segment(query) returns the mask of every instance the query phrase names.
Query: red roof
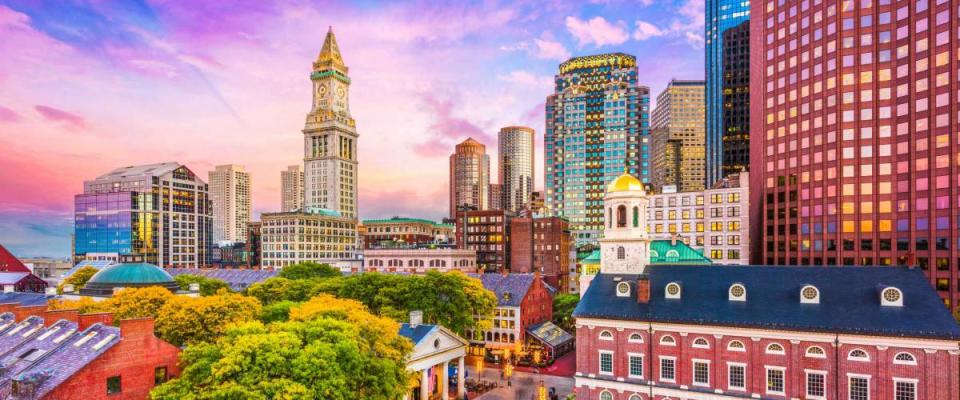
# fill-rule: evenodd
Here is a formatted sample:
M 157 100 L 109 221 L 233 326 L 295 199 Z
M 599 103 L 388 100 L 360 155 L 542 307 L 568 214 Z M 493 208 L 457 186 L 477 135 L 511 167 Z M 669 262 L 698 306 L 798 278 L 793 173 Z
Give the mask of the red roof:
M 0 245 L 0 272 L 30 272 L 30 270 L 18 259 L 10 253 L 7 249 Z

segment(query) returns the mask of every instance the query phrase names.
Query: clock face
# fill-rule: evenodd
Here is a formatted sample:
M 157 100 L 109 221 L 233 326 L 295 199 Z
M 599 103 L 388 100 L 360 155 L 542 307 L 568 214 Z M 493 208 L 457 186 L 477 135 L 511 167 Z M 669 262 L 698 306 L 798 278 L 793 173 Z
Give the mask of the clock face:
M 345 94 L 345 90 L 342 86 L 338 86 L 336 90 L 337 94 L 338 97 L 343 98 Z
M 328 90 L 326 85 L 320 85 L 319 87 L 318 85 L 317 93 L 320 98 L 324 98 L 327 96 L 327 92 Z

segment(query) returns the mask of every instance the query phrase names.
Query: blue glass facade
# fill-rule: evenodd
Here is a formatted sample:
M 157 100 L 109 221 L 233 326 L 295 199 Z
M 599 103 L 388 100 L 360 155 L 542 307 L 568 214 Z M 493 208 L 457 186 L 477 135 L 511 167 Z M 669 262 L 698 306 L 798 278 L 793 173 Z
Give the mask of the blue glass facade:
M 146 262 L 156 262 L 156 214 L 148 211 L 153 206 L 153 195 L 149 193 L 126 192 L 75 195 L 75 254 L 81 256 L 90 253 L 117 253 L 123 255 L 136 254 L 143 255 Z
M 722 88 L 724 80 L 723 69 L 723 32 L 749 19 L 750 5 L 749 0 L 707 0 L 705 6 L 706 17 L 705 24 L 705 42 L 706 118 L 706 140 L 705 144 L 706 158 L 706 186 L 710 187 L 722 177 L 723 144 L 722 139 L 724 130 L 723 121 L 723 95 Z

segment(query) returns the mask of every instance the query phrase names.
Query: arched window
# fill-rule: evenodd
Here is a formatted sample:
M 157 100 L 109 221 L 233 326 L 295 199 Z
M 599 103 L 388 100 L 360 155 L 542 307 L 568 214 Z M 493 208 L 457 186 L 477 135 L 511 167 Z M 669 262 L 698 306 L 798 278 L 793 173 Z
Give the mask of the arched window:
M 613 340 L 613 335 L 610 331 L 604 330 L 600 332 L 599 337 L 600 340 Z
M 869 361 L 870 359 L 868 354 L 864 350 L 860 349 L 854 349 L 848 353 L 848 360 L 855 361 Z
M 916 359 L 912 354 L 904 352 L 896 354 L 894 360 L 894 364 L 917 365 Z
M 679 258 L 679 252 L 671 249 L 666 252 L 665 257 L 670 258 Z
M 801 295 L 800 299 L 801 303 L 815 304 L 819 304 L 819 290 L 815 287 L 811 285 L 805 285 L 801 290 Z
M 642 336 L 638 333 L 634 333 L 629 336 L 628 342 L 633 343 L 642 343 L 643 341 Z
M 606 391 L 604 391 L 600 393 L 599 399 L 602 400 L 613 400 L 613 396 L 610 392 Z
M 622 228 L 627 227 L 627 213 L 626 208 L 623 204 L 617 207 L 617 227 Z
M 822 347 L 816 346 L 811 346 L 807 348 L 805 353 L 807 357 L 816 358 L 825 358 L 826 354 Z
M 733 340 L 728 343 L 727 348 L 730 351 L 736 351 L 741 352 L 745 351 L 745 347 L 743 343 L 742 342 L 737 340 Z
M 675 346 L 676 343 L 674 338 L 671 336 L 667 335 L 660 337 L 660 344 L 662 345 Z
M 889 287 L 882 290 L 881 295 L 881 304 L 885 306 L 903 306 L 903 297 L 902 292 L 898 289 L 893 287 Z
M 620 245 L 617 249 L 617 259 L 621 260 L 625 259 L 625 248 L 621 246 Z
M 699 337 L 694 340 L 691 347 L 698 348 L 705 348 L 703 349 L 709 348 L 709 344 L 707 340 L 701 337 Z
M 635 394 L 634 394 L 629 397 L 629 400 L 641 400 L 641 397 L 639 395 Z
M 746 290 L 744 285 L 738 283 L 730 286 L 728 293 L 729 294 L 728 299 L 731 301 L 746 301 Z
M 785 354 L 785 350 L 784 350 L 783 346 L 777 343 L 772 343 L 767 346 L 766 351 L 767 354 L 772 354 L 781 355 Z
M 681 298 L 681 288 L 679 284 L 675 282 L 671 282 L 665 286 L 665 298 L 670 299 L 677 299 Z
M 637 206 L 633 206 L 632 223 L 632 227 L 636 229 L 639 225 L 639 210 Z
M 613 219 L 612 212 L 612 208 L 608 208 L 607 213 L 607 222 L 608 228 L 612 228 Z

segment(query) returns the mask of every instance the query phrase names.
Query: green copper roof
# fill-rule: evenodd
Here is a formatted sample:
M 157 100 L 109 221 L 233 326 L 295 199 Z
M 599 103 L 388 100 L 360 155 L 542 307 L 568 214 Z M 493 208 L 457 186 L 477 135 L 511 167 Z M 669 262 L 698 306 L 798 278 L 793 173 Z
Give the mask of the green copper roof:
M 591 253 L 585 258 L 581 260 L 581 263 L 590 264 L 599 264 L 601 261 L 601 254 L 599 249 L 598 249 L 596 250 L 595 250 Z
M 124 263 L 107 267 L 99 271 L 92 277 L 88 283 L 111 284 L 157 284 L 174 282 L 172 276 L 158 266 L 147 263 Z
M 395 217 L 388 219 L 378 219 L 364 220 L 363 225 L 376 224 L 405 223 L 420 223 L 427 224 L 435 226 L 441 226 L 448 227 L 453 225 L 446 224 L 442 224 L 429 220 L 416 218 Z
M 678 264 L 689 265 L 704 264 L 702 265 L 712 264 L 712 260 L 706 257 L 698 251 L 679 240 L 672 244 L 670 240 L 653 240 L 650 246 L 650 264 Z

